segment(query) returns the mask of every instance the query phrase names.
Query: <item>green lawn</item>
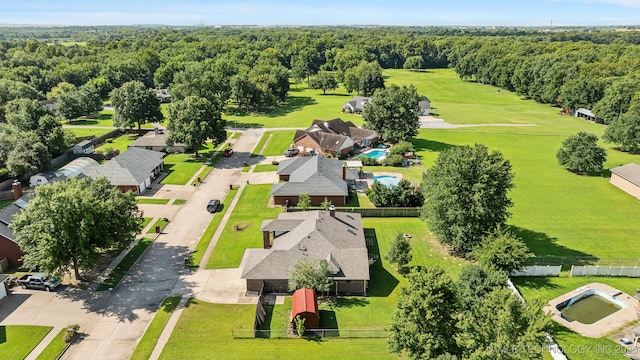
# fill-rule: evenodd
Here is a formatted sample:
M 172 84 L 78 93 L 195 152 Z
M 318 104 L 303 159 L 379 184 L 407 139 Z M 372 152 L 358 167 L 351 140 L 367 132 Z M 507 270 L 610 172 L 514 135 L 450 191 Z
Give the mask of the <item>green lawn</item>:
M 422 183 L 422 176 L 424 172 L 424 168 L 419 165 L 408 167 L 377 166 L 364 166 L 364 172 L 396 172 L 402 174 L 404 178 L 405 178 L 416 184 Z
M 213 153 L 215 149 L 211 143 L 207 143 L 206 146 L 201 146 L 197 159 L 193 154 L 171 154 L 165 157 L 165 164 L 164 171 L 170 173 L 160 182 L 164 184 L 185 185 L 196 173 Z
M 223 116 L 227 121 L 230 126 L 237 120 L 237 127 L 278 127 L 301 128 L 308 128 L 314 119 L 329 120 L 339 117 L 346 121 L 351 121 L 358 125 L 362 125 L 362 118 L 359 116 L 341 113 L 342 107 L 355 93 L 349 94 L 342 87 L 336 90 L 330 91 L 324 96 L 321 90 L 308 89 L 306 85 L 300 84 L 292 86 L 286 101 L 275 109 L 264 113 L 254 113 L 247 115 L 237 115 L 229 112 Z M 256 151 L 260 151 L 259 147 Z
M 135 141 L 138 137 L 138 134 L 124 134 L 112 140 L 112 142 L 106 142 L 96 149 L 104 148 L 108 148 L 117 149 L 122 153 L 128 149 L 129 145 Z
M 211 241 L 213 236 L 217 229 L 231 202 L 235 196 L 238 190 L 234 189 L 228 191 L 223 200 L 222 205 L 214 215 L 210 223 L 201 237 L 198 243 L 192 252 L 191 259 L 191 265 L 195 267 L 199 266 L 203 256 Z
M 162 205 L 166 204 L 171 200 L 169 199 L 151 198 L 138 197 L 136 200 L 138 204 L 157 204 Z
M 152 353 L 162 332 L 173 312 L 177 306 L 181 298 L 178 296 L 173 296 L 165 299 L 150 324 L 147 328 L 143 336 L 138 343 L 130 359 L 131 360 L 141 360 L 148 359 Z
M 74 134 L 77 138 L 84 137 L 92 136 L 96 136 L 97 137 L 105 134 L 111 131 L 113 131 L 113 129 L 105 128 L 69 128 Z
M 47 346 L 37 358 L 37 360 L 47 360 L 56 359 L 62 352 L 66 347 L 67 343 L 63 342 L 63 335 L 67 332 L 67 328 L 62 328 L 56 336 Z
M 75 119 L 71 122 L 67 122 L 68 125 L 81 126 L 92 126 L 109 127 L 113 127 L 113 121 L 112 119 L 114 112 L 113 110 L 102 110 L 99 114 L 97 118 L 83 118 Z
M 35 347 L 53 328 L 49 326 L 33 326 L 12 325 L 8 326 L 0 326 L 0 353 L 3 360 L 23 360 Z
M 256 157 L 262 154 L 264 148 L 266 143 L 270 140 L 271 136 L 270 132 L 265 132 L 254 148 L 252 154 L 249 156 L 254 157 Z
M 289 148 L 293 142 L 293 138 L 295 134 L 295 130 L 285 130 L 281 131 L 269 131 L 265 133 L 265 136 L 272 135 L 267 145 L 262 154 L 262 155 L 267 156 L 279 156 L 283 154 L 285 150 Z
M 141 229 L 143 229 L 150 223 L 153 218 L 144 217 L 143 220 L 143 222 L 141 226 Z
M 197 175 L 202 181 L 206 181 L 206 178 L 213 169 L 217 163 L 222 157 L 223 152 L 218 152 L 211 160 L 209 163 L 205 162 L 205 168 Z M 195 182 L 193 183 L 197 183 L 197 179 L 193 181 Z
M 161 218 L 158 218 L 150 228 L 147 233 L 150 234 L 155 234 L 156 232 L 156 227 L 159 227 L 160 231 L 161 231 L 167 226 L 168 222 L 169 221 L 166 221 Z
M 311 340 L 294 338 L 280 339 L 234 339 L 231 331 L 235 329 L 252 330 L 255 311 L 255 305 L 241 305 L 213 304 L 191 299 L 190 304 L 184 311 L 162 353 L 159 359 L 255 359 L 257 353 L 268 354 L 268 358 L 275 359 L 291 359 L 299 357 L 303 354 L 305 358 L 314 359 L 362 358 L 371 359 L 392 359 L 398 357 L 388 354 L 385 339 L 331 339 Z M 206 346 L 202 345 L 206 338 Z
M 278 167 L 278 165 L 266 164 L 257 164 L 254 168 L 253 172 L 255 173 L 262 172 L 270 172 L 277 171 Z
M 271 185 L 249 185 L 245 187 L 236 206 L 223 231 L 221 237 L 215 247 L 212 255 L 207 264 L 206 268 L 233 268 L 238 267 L 246 248 L 255 248 L 262 247 L 262 237 L 260 230 L 261 221 L 265 219 L 275 219 L 282 210 L 279 208 L 267 208 L 266 206 L 271 188 Z M 260 209 L 259 213 L 255 209 Z
M 187 200 L 185 199 L 175 199 L 172 203 L 172 205 L 181 205 L 185 204 Z
M 103 291 L 114 287 L 118 284 L 128 271 L 153 241 L 153 239 L 147 238 L 141 238 L 138 242 L 127 254 L 116 267 L 112 270 L 107 279 L 106 279 L 98 286 L 97 291 Z

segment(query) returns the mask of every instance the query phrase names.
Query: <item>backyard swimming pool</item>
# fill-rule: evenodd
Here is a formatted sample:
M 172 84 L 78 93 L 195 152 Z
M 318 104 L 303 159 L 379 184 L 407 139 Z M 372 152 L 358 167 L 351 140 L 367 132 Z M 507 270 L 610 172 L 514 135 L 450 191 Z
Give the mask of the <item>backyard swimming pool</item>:
M 592 324 L 626 307 L 625 303 L 612 297 L 612 296 L 601 291 L 600 290 L 588 290 L 557 305 L 556 308 L 561 311 L 561 317 L 569 321 L 577 321 L 583 324 Z
M 398 186 L 399 181 L 398 177 L 394 176 L 386 175 L 381 175 L 379 176 L 374 176 L 374 182 L 379 182 L 388 187 L 394 186 Z
M 386 156 L 387 154 L 387 152 L 382 150 L 373 150 L 361 156 L 369 157 L 367 158 L 372 158 L 378 160 Z

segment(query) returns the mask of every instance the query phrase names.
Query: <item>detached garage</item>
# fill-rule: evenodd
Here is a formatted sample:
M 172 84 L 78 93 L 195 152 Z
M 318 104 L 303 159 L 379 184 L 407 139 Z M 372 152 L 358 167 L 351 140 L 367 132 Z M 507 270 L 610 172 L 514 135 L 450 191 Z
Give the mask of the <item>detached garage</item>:
M 640 200 L 640 165 L 635 163 L 631 163 L 622 166 L 610 169 L 611 173 L 612 173 L 611 177 L 610 182 L 611 183 L 629 194 Z

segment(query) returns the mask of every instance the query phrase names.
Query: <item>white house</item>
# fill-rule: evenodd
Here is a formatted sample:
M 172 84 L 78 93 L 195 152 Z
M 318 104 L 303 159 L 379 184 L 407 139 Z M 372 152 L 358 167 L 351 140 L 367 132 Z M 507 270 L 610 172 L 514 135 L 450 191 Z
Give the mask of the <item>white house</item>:
M 76 154 L 92 154 L 94 151 L 94 145 L 92 140 L 85 140 L 73 146 L 73 153 Z

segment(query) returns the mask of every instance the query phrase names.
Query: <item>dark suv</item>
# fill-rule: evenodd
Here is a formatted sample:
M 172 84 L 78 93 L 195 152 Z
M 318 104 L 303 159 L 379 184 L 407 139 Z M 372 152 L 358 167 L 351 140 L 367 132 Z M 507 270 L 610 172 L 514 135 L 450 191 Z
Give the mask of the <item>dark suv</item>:
M 216 199 L 212 199 L 214 200 L 210 200 L 207 206 L 207 211 L 211 212 L 209 213 L 213 213 L 217 212 L 218 209 L 220 204 L 220 200 Z
M 299 151 L 299 150 L 294 148 L 290 148 L 286 150 L 283 155 L 288 157 L 292 157 L 298 155 Z

